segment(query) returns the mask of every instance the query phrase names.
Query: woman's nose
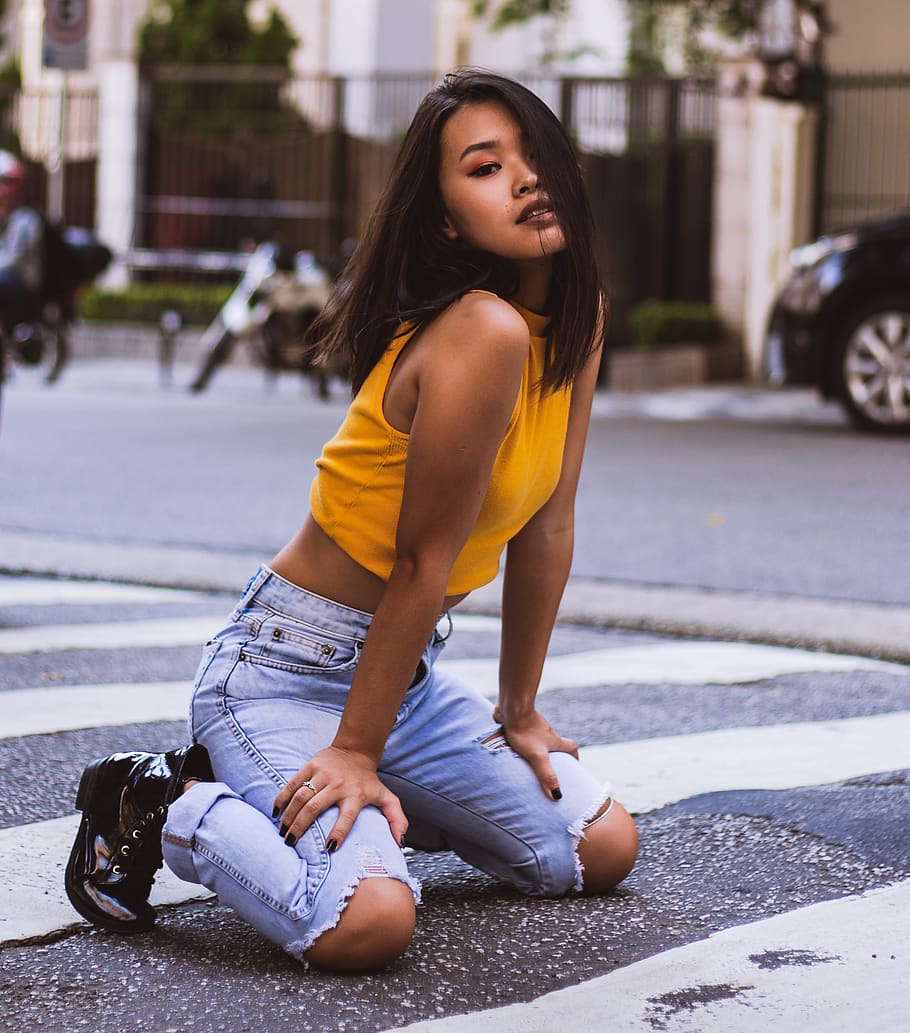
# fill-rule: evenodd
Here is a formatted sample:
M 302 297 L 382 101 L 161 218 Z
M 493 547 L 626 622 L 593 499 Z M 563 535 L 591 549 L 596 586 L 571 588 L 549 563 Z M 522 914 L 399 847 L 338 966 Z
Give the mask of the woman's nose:
M 537 174 L 533 169 L 527 168 L 518 181 L 518 194 L 521 196 L 536 189 L 537 183 Z

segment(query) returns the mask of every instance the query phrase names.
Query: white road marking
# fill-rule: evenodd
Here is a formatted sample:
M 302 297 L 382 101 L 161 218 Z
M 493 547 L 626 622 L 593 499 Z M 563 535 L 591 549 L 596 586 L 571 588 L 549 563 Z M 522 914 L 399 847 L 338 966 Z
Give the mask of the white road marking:
M 551 654 L 546 661 L 539 691 L 621 684 L 659 684 L 692 685 L 749 683 L 786 674 L 814 672 L 827 673 L 869 670 L 910 677 L 910 667 L 866 658 L 744 643 L 705 641 L 672 641 L 564 654 Z M 442 666 L 489 696 L 495 696 L 498 691 L 498 661 L 494 659 L 440 660 Z
M 580 761 L 598 777 L 611 779 L 616 797 L 637 814 L 703 792 L 740 788 L 779 789 L 821 784 L 877 772 L 910 767 L 910 711 L 838 721 L 731 730 L 583 748 Z M 78 820 L 68 817 L 0 831 L 0 871 L 5 872 L 0 897 L 0 933 L 5 941 L 49 933 L 73 923 L 74 916 L 60 924 L 69 911 L 62 886 L 62 873 Z M 177 883 L 173 893 L 193 890 L 188 884 Z
M 0 655 L 44 653 L 65 650 L 88 650 L 169 647 L 197 645 L 201 648 L 204 642 L 225 624 L 224 613 L 217 616 L 171 618 L 134 621 L 35 626 L 0 630 Z
M 64 890 L 64 870 L 80 819 L 80 815 L 71 815 L 62 818 L 0 830 L 0 870 L 4 871 L 0 890 L 0 945 L 39 936 L 85 924 L 69 903 Z M 165 867 L 157 875 L 150 900 L 152 904 L 175 903 L 212 896 L 205 888 L 180 881 Z
M 609 1029 L 613 1033 L 638 1033 L 649 1028 L 671 1033 L 832 1033 L 896 1033 L 907 1028 L 906 1003 L 910 994 L 910 880 L 865 894 L 817 904 L 765 920 L 724 930 L 704 940 L 660 953 L 596 979 L 546 995 L 531 1002 L 411 1024 L 385 1033 L 550 1033 L 571 1028 L 585 1030 Z
M 908 666 L 859 657 L 737 642 L 673 641 L 549 656 L 544 669 L 540 690 L 613 684 L 727 684 L 751 682 L 790 673 L 871 670 L 910 677 Z M 21 655 L 52 651 L 200 646 L 224 625 L 224 615 L 0 629 L 0 655 Z M 450 670 L 489 696 L 498 693 L 498 660 L 485 658 L 440 661 Z M 468 615 L 458 618 L 459 626 L 475 631 L 494 631 L 499 624 L 492 618 Z
M 615 796 L 634 812 L 641 813 L 703 793 L 742 789 L 782 789 L 838 782 L 863 775 L 910 768 L 910 710 L 837 720 L 736 728 L 587 747 L 581 751 L 585 767 L 612 785 Z
M 0 725 L 0 739 L 105 726 L 179 720 L 186 719 L 192 688 L 191 679 L 172 682 L 128 683 L 21 689 L 0 693 L 1 720 Z
M 158 618 L 130 621 L 112 621 L 66 625 L 47 625 L 0 629 L 0 655 L 29 654 L 67 650 L 89 650 L 170 647 L 197 645 L 201 648 L 206 640 L 224 627 L 229 614 L 225 610 L 215 615 L 172 618 Z M 472 615 L 458 617 L 458 627 L 466 631 L 497 632 L 500 626 L 496 618 Z M 440 628 L 445 634 L 445 621 Z
M 551 656 L 545 666 L 540 691 L 612 684 L 733 684 L 770 678 L 787 673 L 877 670 L 903 676 L 910 674 L 908 667 L 861 658 L 735 643 L 697 642 L 676 642 Z M 63 687 L 43 687 L 12 690 L 0 695 L 3 717 L 0 738 L 119 724 L 184 719 L 191 689 L 187 681 L 169 683 L 125 683 Z M 118 634 L 134 644 L 154 645 L 162 623 L 184 630 L 181 643 L 168 638 L 169 645 L 203 641 L 202 622 L 210 635 L 214 624 L 208 618 L 196 625 L 195 619 L 173 622 L 127 622 Z M 498 691 L 498 662 L 494 659 L 440 660 L 440 666 L 463 679 L 493 699 Z M 116 629 L 117 625 L 79 626 L 93 631 L 81 639 L 114 648 L 106 629 Z M 69 649 L 78 637 L 72 636 Z
M 0 608 L 27 605 L 94 605 L 116 603 L 143 603 L 152 604 L 174 602 L 193 602 L 205 598 L 205 594 L 188 591 L 106 582 L 39 579 L 0 578 Z

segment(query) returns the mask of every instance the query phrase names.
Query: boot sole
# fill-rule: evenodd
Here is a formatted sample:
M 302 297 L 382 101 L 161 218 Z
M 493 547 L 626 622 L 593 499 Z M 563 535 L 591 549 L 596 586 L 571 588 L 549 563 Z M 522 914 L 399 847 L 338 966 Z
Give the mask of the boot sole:
M 76 807 L 83 815 L 65 870 L 64 883 L 67 896 L 71 904 L 80 915 L 92 924 L 117 933 L 130 934 L 147 931 L 153 927 L 155 922 L 154 912 L 148 917 L 127 921 L 115 919 L 98 907 L 91 898 L 85 895 L 82 886 L 83 879 L 78 873 L 83 858 L 84 844 L 89 829 L 89 819 L 86 813 L 99 778 L 106 763 L 106 758 L 93 762 L 85 768 L 81 777 L 76 797 Z

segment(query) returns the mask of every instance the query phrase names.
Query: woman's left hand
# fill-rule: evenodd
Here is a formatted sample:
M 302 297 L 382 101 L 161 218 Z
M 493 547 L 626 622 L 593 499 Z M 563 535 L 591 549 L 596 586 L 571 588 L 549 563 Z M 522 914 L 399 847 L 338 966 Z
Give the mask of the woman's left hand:
M 549 757 L 550 752 L 565 752 L 578 759 L 578 744 L 558 734 L 544 717 L 535 709 L 518 719 L 508 720 L 498 705 L 494 710 L 494 719 L 502 724 L 506 740 L 513 751 L 523 758 L 532 768 L 544 792 L 551 798 L 557 800 L 562 797 L 558 779 Z

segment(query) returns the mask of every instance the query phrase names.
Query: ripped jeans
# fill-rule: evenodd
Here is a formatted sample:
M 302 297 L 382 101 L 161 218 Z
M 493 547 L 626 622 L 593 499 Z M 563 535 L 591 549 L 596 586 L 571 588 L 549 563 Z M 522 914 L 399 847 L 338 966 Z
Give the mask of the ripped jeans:
M 300 959 L 321 934 L 334 926 L 360 879 L 384 875 L 407 883 L 419 903 L 419 884 L 408 875 L 406 858 L 379 809 L 365 807 L 338 851 L 326 851 L 326 839 L 337 817 L 337 807 L 328 808 L 291 848 L 283 842 L 271 813 L 276 794 L 309 757 L 333 741 L 371 617 L 302 590 L 263 566 L 249 582 L 227 627 L 207 644 L 197 676 L 190 717 L 191 738 L 207 747 L 217 782 L 198 784 L 171 804 L 163 835 L 164 860 L 179 878 L 206 886 L 269 939 Z M 582 872 L 576 850 L 582 827 L 609 795 L 569 754 L 552 753 L 563 796 L 558 803 L 547 798 L 526 762 L 510 751 L 492 717 L 492 703 L 434 666 L 445 640 L 435 633 L 397 715 L 377 774 L 399 798 L 409 821 L 407 845 L 424 850 L 452 850 L 469 863 L 528 894 L 555 896 L 581 889 Z

